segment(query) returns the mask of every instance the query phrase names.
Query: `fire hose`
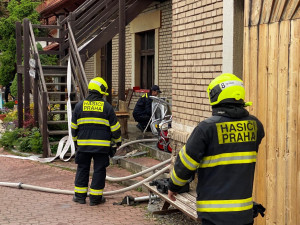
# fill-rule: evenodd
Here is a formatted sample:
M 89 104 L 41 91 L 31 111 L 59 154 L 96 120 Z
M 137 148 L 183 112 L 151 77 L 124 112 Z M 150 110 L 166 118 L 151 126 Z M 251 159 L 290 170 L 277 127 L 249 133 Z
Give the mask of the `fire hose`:
M 7 157 L 23 159 L 27 159 L 41 162 L 45 163 L 46 162 L 51 162 L 59 157 L 61 160 L 66 161 L 70 160 L 75 153 L 75 147 L 71 137 L 71 128 L 70 123 L 71 113 L 70 96 L 67 103 L 68 113 L 68 121 L 69 127 L 68 125 L 69 136 L 65 136 L 59 143 L 58 150 L 56 156 L 51 158 L 45 158 L 43 159 L 36 156 L 26 157 L 14 156 L 4 155 L 0 155 L 0 157 Z M 0 182 L 0 186 L 11 187 L 21 189 L 35 190 L 44 192 L 48 192 L 60 194 L 64 194 L 73 195 L 74 191 L 65 190 L 49 188 L 43 187 L 20 183 Z M 170 164 L 147 178 L 135 184 L 125 188 L 113 191 L 104 192 L 103 195 L 106 196 L 112 195 L 125 192 L 133 189 L 153 179 L 162 174 L 170 168 Z M 171 158 L 167 160 L 147 169 L 136 174 L 131 175 L 123 177 L 111 177 L 107 176 L 106 180 L 114 182 L 122 181 L 131 179 L 142 175 L 155 170 L 160 167 L 166 164 L 171 162 Z M 142 139 L 129 142 L 122 145 L 117 149 L 119 150 L 131 144 L 143 142 L 152 142 L 157 141 L 156 137 L 155 139 Z M 69 91 L 71 88 L 69 87 L 71 83 L 70 80 L 70 75 L 71 71 L 70 66 L 70 59 L 68 65 L 68 78 L 67 82 L 68 88 L 68 96 L 70 95 Z M 71 148 L 71 154 L 69 158 L 65 160 L 64 157 L 69 148 Z
M 14 188 L 23 189 L 40 191 L 45 192 L 49 192 L 53 193 L 62 194 L 73 195 L 75 191 L 56 189 L 43 187 L 25 184 L 21 183 L 1 182 L 0 181 L 0 186 L 12 187 Z M 149 177 L 135 184 L 125 188 L 113 191 L 104 192 L 103 195 L 106 196 L 122 193 L 133 189 L 143 184 L 144 183 L 149 181 L 162 174 L 170 168 L 170 165 L 169 165 L 164 168 L 158 171 Z

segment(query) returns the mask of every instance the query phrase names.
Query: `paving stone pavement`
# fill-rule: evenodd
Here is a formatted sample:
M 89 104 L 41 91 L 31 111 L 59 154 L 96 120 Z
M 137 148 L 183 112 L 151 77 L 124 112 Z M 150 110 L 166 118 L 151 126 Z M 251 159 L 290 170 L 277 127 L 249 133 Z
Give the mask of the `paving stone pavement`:
M 147 208 L 147 202 L 136 206 L 113 205 L 114 202 L 120 202 L 127 194 L 135 197 L 148 195 L 137 191 L 131 191 L 107 197 L 106 203 L 102 205 L 93 206 L 77 204 L 71 201 L 72 195 L 67 195 L 20 189 L 0 186 L 0 225 L 49 225 L 92 224 L 115 225 L 122 225 L 131 224 L 129 225 L 157 224 L 157 221 L 148 216 Z M 68 190 L 73 190 L 74 186 L 74 178 L 75 174 L 74 170 L 68 170 L 41 163 L 28 160 L 24 160 L 0 157 L 0 182 L 22 183 L 44 187 Z M 104 192 L 123 188 L 123 186 L 113 183 L 107 182 Z M 70 161 L 70 168 L 74 167 L 74 161 Z M 7 153 L 0 149 L 0 154 L 7 154 Z

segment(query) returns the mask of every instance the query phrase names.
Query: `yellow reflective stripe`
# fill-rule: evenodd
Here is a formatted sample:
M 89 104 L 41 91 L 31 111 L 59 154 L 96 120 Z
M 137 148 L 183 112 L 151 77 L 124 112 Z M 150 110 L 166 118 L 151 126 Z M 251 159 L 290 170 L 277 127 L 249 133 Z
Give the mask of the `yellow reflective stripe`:
M 90 189 L 90 190 L 89 194 L 92 195 L 103 195 L 103 189 Z
M 224 212 L 241 211 L 248 210 L 253 208 L 253 204 L 252 197 L 246 199 L 230 200 L 215 200 L 197 201 L 197 211 L 202 212 Z
M 77 141 L 77 135 L 76 137 L 72 137 L 73 141 Z
M 120 125 L 118 121 L 115 125 L 110 127 L 111 131 L 112 132 L 113 132 L 119 129 L 120 127 Z
M 112 141 L 116 143 L 119 142 L 123 141 L 122 140 L 121 136 L 120 138 L 116 139 L 112 138 Z
M 86 124 L 100 124 L 108 126 L 110 126 L 109 121 L 105 119 L 99 118 L 89 117 L 91 118 L 81 118 L 77 120 L 77 124 L 79 125 Z
M 202 168 L 213 167 L 221 165 L 240 164 L 251 163 L 256 162 L 257 151 L 252 151 L 250 152 L 244 152 L 226 153 L 220 154 L 213 156 L 211 156 L 203 157 L 203 160 L 201 162 L 199 167 Z
M 199 167 L 200 164 L 189 156 L 186 152 L 186 146 L 184 146 L 179 153 L 180 159 L 181 161 L 187 169 L 194 171 L 195 170 Z
M 148 93 L 145 93 L 145 94 L 141 96 L 144 97 L 148 98 Z
M 87 193 L 88 189 L 88 187 L 79 187 L 75 186 L 74 191 L 74 192 L 79 193 Z
M 176 175 L 175 169 L 174 168 L 171 174 L 171 179 L 175 185 L 180 186 L 184 186 L 188 180 L 184 180 L 180 178 Z
M 78 139 L 77 142 L 78 145 L 83 146 L 108 146 L 109 148 L 111 141 L 104 140 L 100 140 L 88 139 L 86 140 Z
M 77 129 L 78 127 L 78 125 L 72 122 L 71 123 L 71 128 L 73 129 Z

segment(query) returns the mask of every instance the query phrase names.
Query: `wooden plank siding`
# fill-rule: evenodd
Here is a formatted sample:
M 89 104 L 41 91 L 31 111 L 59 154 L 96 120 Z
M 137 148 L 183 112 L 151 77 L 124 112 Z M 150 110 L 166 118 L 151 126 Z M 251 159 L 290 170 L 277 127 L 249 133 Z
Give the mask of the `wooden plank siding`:
M 299 200 L 299 187 L 300 171 L 300 164 L 298 164 L 297 155 L 299 158 L 298 144 L 300 133 L 297 132 L 300 126 L 299 121 L 299 113 L 298 109 L 299 105 L 299 91 L 300 57 L 300 20 L 291 20 L 291 31 L 290 52 L 289 61 L 290 59 L 289 74 L 290 80 L 289 85 L 290 83 L 289 91 L 290 103 L 288 106 L 289 111 L 288 112 L 288 147 L 289 151 L 288 176 L 288 185 L 289 189 L 287 201 L 288 215 L 288 224 L 300 224 L 299 212 L 300 208 L 296 208 L 299 206 L 299 202 L 296 201 Z
M 269 39 L 268 54 L 268 62 L 267 69 L 268 67 L 267 84 L 268 84 L 267 89 L 267 115 L 267 123 L 265 127 L 268 133 L 266 137 L 267 146 L 266 151 L 267 174 L 266 175 L 267 178 L 266 183 L 267 197 L 268 213 L 265 219 L 271 223 L 275 223 L 276 219 L 276 187 L 277 189 L 276 181 L 276 177 L 277 151 L 278 151 L 276 143 L 277 143 L 277 123 L 281 123 L 277 119 L 277 82 L 278 76 L 277 72 L 278 60 L 278 23 L 273 23 L 269 25 L 268 41 Z
M 257 94 L 258 104 L 251 106 L 253 107 L 257 107 L 257 115 L 265 127 L 267 123 L 267 104 L 265 104 L 268 100 L 267 88 L 268 86 L 267 82 L 268 68 L 267 66 L 268 62 L 267 51 L 264 50 L 268 47 L 268 42 L 269 28 L 266 24 L 262 24 L 260 28 L 259 34 L 258 65 L 258 88 Z M 266 162 L 267 158 L 266 147 L 266 141 L 268 136 L 267 132 L 260 146 L 258 161 L 256 171 L 256 183 L 260 185 L 255 185 L 256 189 L 255 197 L 256 201 L 266 206 L 267 199 L 266 198 L 266 194 L 261 190 L 266 190 L 266 178 L 265 180 L 267 168 Z M 262 224 L 263 218 L 259 217 L 257 220 L 258 224 Z
M 244 9 L 244 72 L 243 77 L 246 90 L 246 101 L 252 101 L 253 105 L 248 110 L 260 119 L 264 126 L 266 135 L 260 146 L 257 161 L 254 190 L 254 201 L 261 203 L 267 208 L 266 216 L 255 219 L 255 224 L 263 225 L 300 224 L 300 152 L 298 148 L 300 144 L 300 44 L 300 0 L 245 0 Z
M 289 56 L 290 22 L 288 21 L 284 21 L 280 24 L 279 39 L 279 49 L 278 76 L 280 79 L 278 82 L 278 86 L 277 97 L 280 104 L 277 104 L 278 113 L 277 114 L 277 120 L 275 121 L 287 121 L 288 93 L 288 68 L 289 64 L 288 60 Z M 279 122 L 277 124 L 277 146 L 278 150 L 277 165 L 277 192 L 277 196 L 276 200 L 281 203 L 281 207 L 276 207 L 277 220 L 277 224 L 283 224 L 286 219 L 286 216 L 283 209 L 285 209 L 286 189 L 284 184 L 286 183 L 286 174 L 287 170 L 286 166 L 287 160 L 286 162 L 287 151 L 286 146 L 287 126 L 286 122 L 281 123 Z

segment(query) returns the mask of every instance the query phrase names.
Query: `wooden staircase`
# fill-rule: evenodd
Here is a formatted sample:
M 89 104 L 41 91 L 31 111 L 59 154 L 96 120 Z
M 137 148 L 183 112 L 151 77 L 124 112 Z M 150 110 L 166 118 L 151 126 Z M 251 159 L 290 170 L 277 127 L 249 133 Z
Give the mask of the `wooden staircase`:
M 35 118 L 40 128 L 43 138 L 44 157 L 50 156 L 51 152 L 50 148 L 51 140 L 56 136 L 56 140 L 52 144 L 57 144 L 58 139 L 68 134 L 67 123 L 67 83 L 67 62 L 70 58 L 72 74 L 71 103 L 73 109 L 78 101 L 83 99 L 87 96 L 88 92 L 87 88 L 88 84 L 84 69 L 83 64 L 100 49 L 108 43 L 119 31 L 119 16 L 120 12 L 119 7 L 119 0 L 106 0 L 102 1 L 94 0 L 87 0 L 66 18 L 60 17 L 57 25 L 32 25 L 26 18 L 23 22 L 23 39 L 21 33 L 22 28 L 20 24 L 17 25 L 17 40 L 18 76 L 24 76 L 24 104 L 25 113 L 28 113 L 28 92 L 33 92 L 35 105 Z M 125 25 L 128 25 L 131 21 L 151 4 L 154 0 L 124 0 L 125 5 L 123 15 L 125 15 Z M 35 37 L 33 30 L 34 29 L 59 29 L 59 38 L 43 37 Z M 39 51 L 34 47 L 38 41 L 58 42 L 59 46 L 58 50 Z M 57 55 L 59 60 L 59 65 L 42 65 L 40 59 L 40 54 Z M 36 60 L 36 78 L 29 77 L 29 61 L 31 57 Z M 19 104 L 19 125 L 23 117 L 21 105 Z M 18 99 L 23 99 L 23 96 L 18 94 Z M 24 59 L 24 66 L 22 63 L 22 56 Z

